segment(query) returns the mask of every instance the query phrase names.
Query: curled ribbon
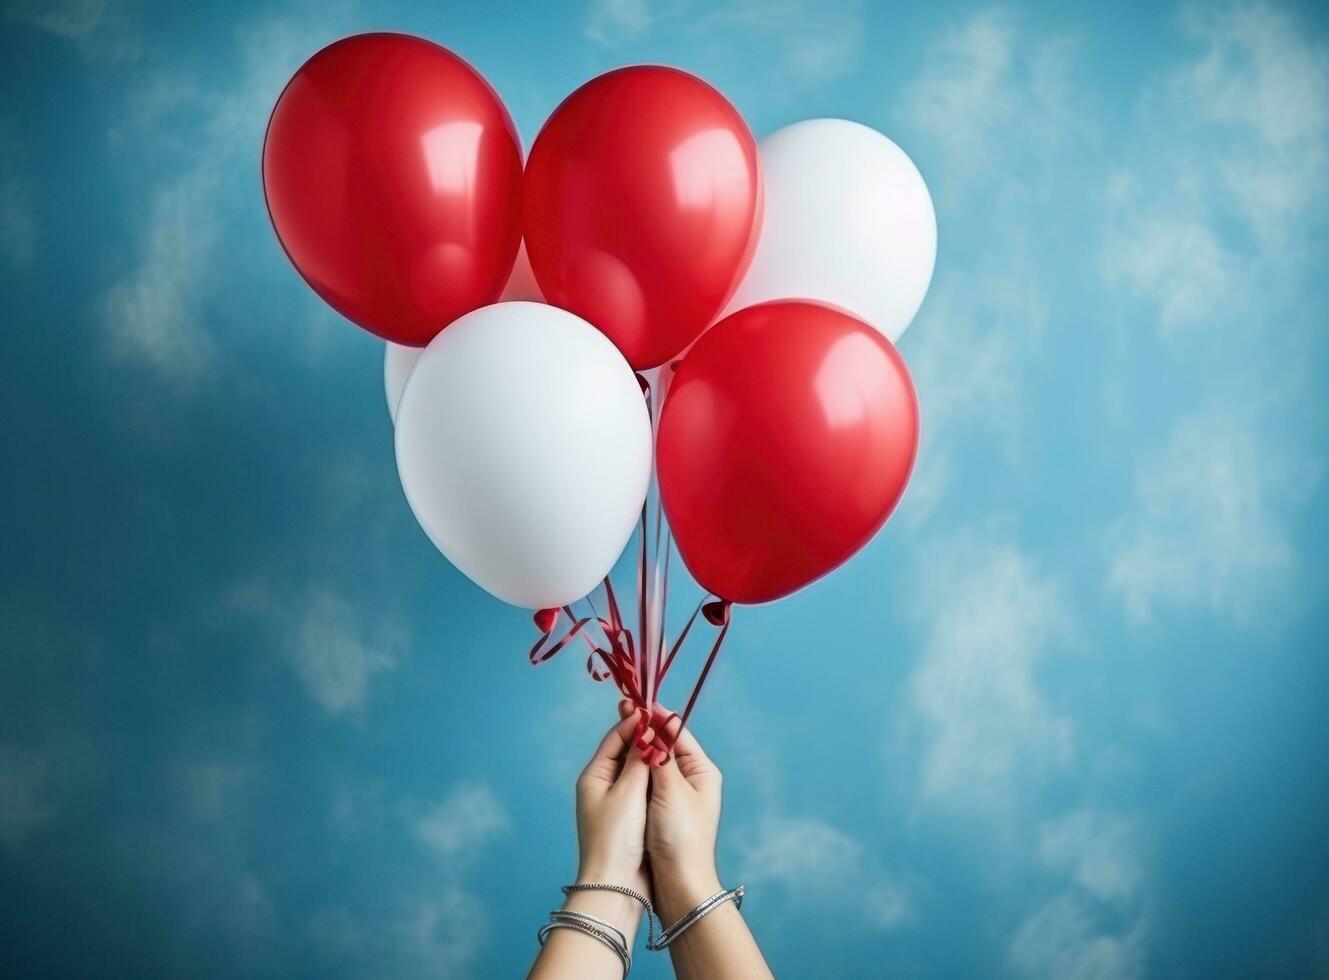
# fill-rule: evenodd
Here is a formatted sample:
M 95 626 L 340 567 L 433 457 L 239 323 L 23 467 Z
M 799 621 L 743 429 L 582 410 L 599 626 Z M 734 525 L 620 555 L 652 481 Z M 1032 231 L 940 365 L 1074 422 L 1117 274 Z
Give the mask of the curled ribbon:
M 603 582 L 609 609 L 609 619 L 599 616 L 592 605 L 592 616 L 577 617 L 569 605 L 535 612 L 534 621 L 541 634 L 531 649 L 529 659 L 535 667 L 549 660 L 582 635 L 590 650 L 587 662 L 587 672 L 597 683 L 612 678 L 619 690 L 639 711 L 635 743 L 644 751 L 653 746 L 652 760 L 657 764 L 663 764 L 688 722 L 730 627 L 732 607 L 728 601 L 706 597 L 699 603 L 650 679 L 653 692 L 659 690 L 699 617 L 718 630 L 681 715 L 677 711 L 652 723 L 652 704 L 645 695 L 645 686 L 639 681 L 641 664 L 632 632 L 623 626 L 611 583 L 607 579 Z M 564 613 L 571 624 L 558 640 L 551 642 L 561 617 Z M 595 624 L 603 634 L 606 643 L 598 644 L 590 637 L 588 627 Z M 647 726 L 655 727 L 655 737 L 648 741 L 645 737 Z M 680 722 L 677 730 L 668 735 L 669 724 L 677 718 Z M 603 664 L 603 673 L 596 665 Z

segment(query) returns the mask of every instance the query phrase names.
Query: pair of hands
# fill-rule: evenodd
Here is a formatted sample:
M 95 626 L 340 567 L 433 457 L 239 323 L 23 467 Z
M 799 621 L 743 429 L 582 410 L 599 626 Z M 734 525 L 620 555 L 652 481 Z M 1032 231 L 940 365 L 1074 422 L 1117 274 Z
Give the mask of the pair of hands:
M 606 734 L 577 782 L 577 824 L 580 856 L 577 882 L 625 885 L 649 896 L 666 925 L 720 888 L 715 866 L 715 852 L 721 806 L 722 775 L 689 731 L 679 734 L 680 720 L 656 704 L 643 737 L 645 748 L 634 743 L 641 712 L 625 700 L 619 703 L 620 722 Z M 674 742 L 672 754 L 662 753 L 656 742 Z
M 580 856 L 578 883 L 624 886 L 649 896 L 662 923 L 669 927 L 721 889 L 715 866 L 715 850 L 721 806 L 721 774 L 694 738 L 669 711 L 655 704 L 646 719 L 627 700 L 619 704 L 620 722 L 607 733 L 577 783 L 577 819 Z M 717 977 L 771 980 L 772 974 L 736 905 L 726 902 L 669 945 L 670 957 L 679 980 L 706 980 Z M 567 929 L 557 929 L 540 952 L 530 975 L 534 980 L 619 978 L 623 965 L 612 948 Z M 601 889 L 571 891 L 563 910 L 595 918 L 622 932 L 631 950 L 643 911 L 634 899 Z M 640 722 L 645 722 L 640 745 L 636 737 Z

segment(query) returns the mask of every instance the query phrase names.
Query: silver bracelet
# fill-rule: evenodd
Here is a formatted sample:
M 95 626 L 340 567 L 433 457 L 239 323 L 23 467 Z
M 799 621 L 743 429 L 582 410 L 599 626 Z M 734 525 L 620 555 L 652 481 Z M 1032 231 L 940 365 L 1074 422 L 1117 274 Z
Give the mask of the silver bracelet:
M 628 942 L 624 933 L 611 923 L 590 914 L 568 909 L 552 910 L 550 914 L 551 921 L 577 920 L 591 926 L 613 934 L 617 939 L 618 944 L 624 948 L 628 949 Z
M 620 943 L 615 937 L 580 918 L 558 917 L 558 913 L 551 913 L 551 921 L 542 926 L 537 933 L 538 942 L 543 948 L 550 933 L 556 929 L 571 929 L 595 939 L 611 949 L 620 959 L 623 969 L 623 977 L 627 978 L 631 968 L 631 956 L 624 943 Z M 617 929 L 613 930 L 621 936 Z
M 658 951 L 666 948 L 687 930 L 715 909 L 727 902 L 733 901 L 736 908 L 740 910 L 746 887 L 741 885 L 734 889 L 721 890 L 703 901 L 691 911 L 661 933 L 659 940 L 653 943 L 648 941 L 648 949 Z
M 628 887 L 614 884 L 580 883 L 576 883 L 561 887 L 565 896 L 571 896 L 574 892 L 589 891 L 607 891 L 616 893 L 632 899 L 643 906 L 648 923 L 647 949 L 653 948 L 657 917 L 649 900 L 642 894 Z

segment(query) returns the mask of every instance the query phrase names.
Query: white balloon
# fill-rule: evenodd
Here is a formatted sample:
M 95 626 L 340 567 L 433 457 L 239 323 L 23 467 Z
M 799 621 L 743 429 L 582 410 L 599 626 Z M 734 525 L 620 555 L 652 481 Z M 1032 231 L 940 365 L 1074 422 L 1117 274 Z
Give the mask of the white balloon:
M 384 390 L 390 417 L 395 425 L 398 404 L 410 373 L 424 348 L 399 345 L 388 341 L 385 348 L 384 371 Z M 517 301 L 544 302 L 531 268 L 523 241 L 520 246 L 508 281 L 498 302 Z
M 396 454 L 401 481 L 412 510 L 431 540 L 454 565 L 497 598 L 528 608 L 558 607 L 588 594 L 612 568 L 636 526 L 647 493 L 652 461 L 651 424 L 637 379 L 622 355 L 599 330 L 563 309 L 531 302 L 508 302 L 479 309 L 452 323 L 425 348 L 409 378 L 397 413 Z
M 384 382 L 385 396 L 391 419 L 395 425 L 400 400 L 411 372 L 423 352 L 424 348 L 401 345 L 388 341 L 385 344 L 384 371 Z
M 816 119 L 792 124 L 768 136 L 759 146 L 765 190 L 764 224 L 750 269 L 725 314 L 771 299 L 801 298 L 825 301 L 850 311 L 896 342 L 917 312 L 928 289 L 936 258 L 936 217 L 924 179 L 907 155 L 891 140 L 867 126 L 840 119 Z

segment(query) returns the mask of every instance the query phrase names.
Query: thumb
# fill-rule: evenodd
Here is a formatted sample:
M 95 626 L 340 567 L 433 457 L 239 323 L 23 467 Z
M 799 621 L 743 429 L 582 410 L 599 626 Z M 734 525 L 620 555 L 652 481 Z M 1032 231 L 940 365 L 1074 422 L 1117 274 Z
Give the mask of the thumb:
M 653 795 L 671 796 L 677 793 L 683 787 L 688 785 L 673 754 L 666 756 L 665 761 L 651 769 L 652 791 Z
M 642 750 L 634 745 L 629 751 L 622 770 L 614 784 L 615 788 L 623 787 L 624 792 L 633 795 L 645 795 L 650 777 L 650 768 L 644 760 Z

